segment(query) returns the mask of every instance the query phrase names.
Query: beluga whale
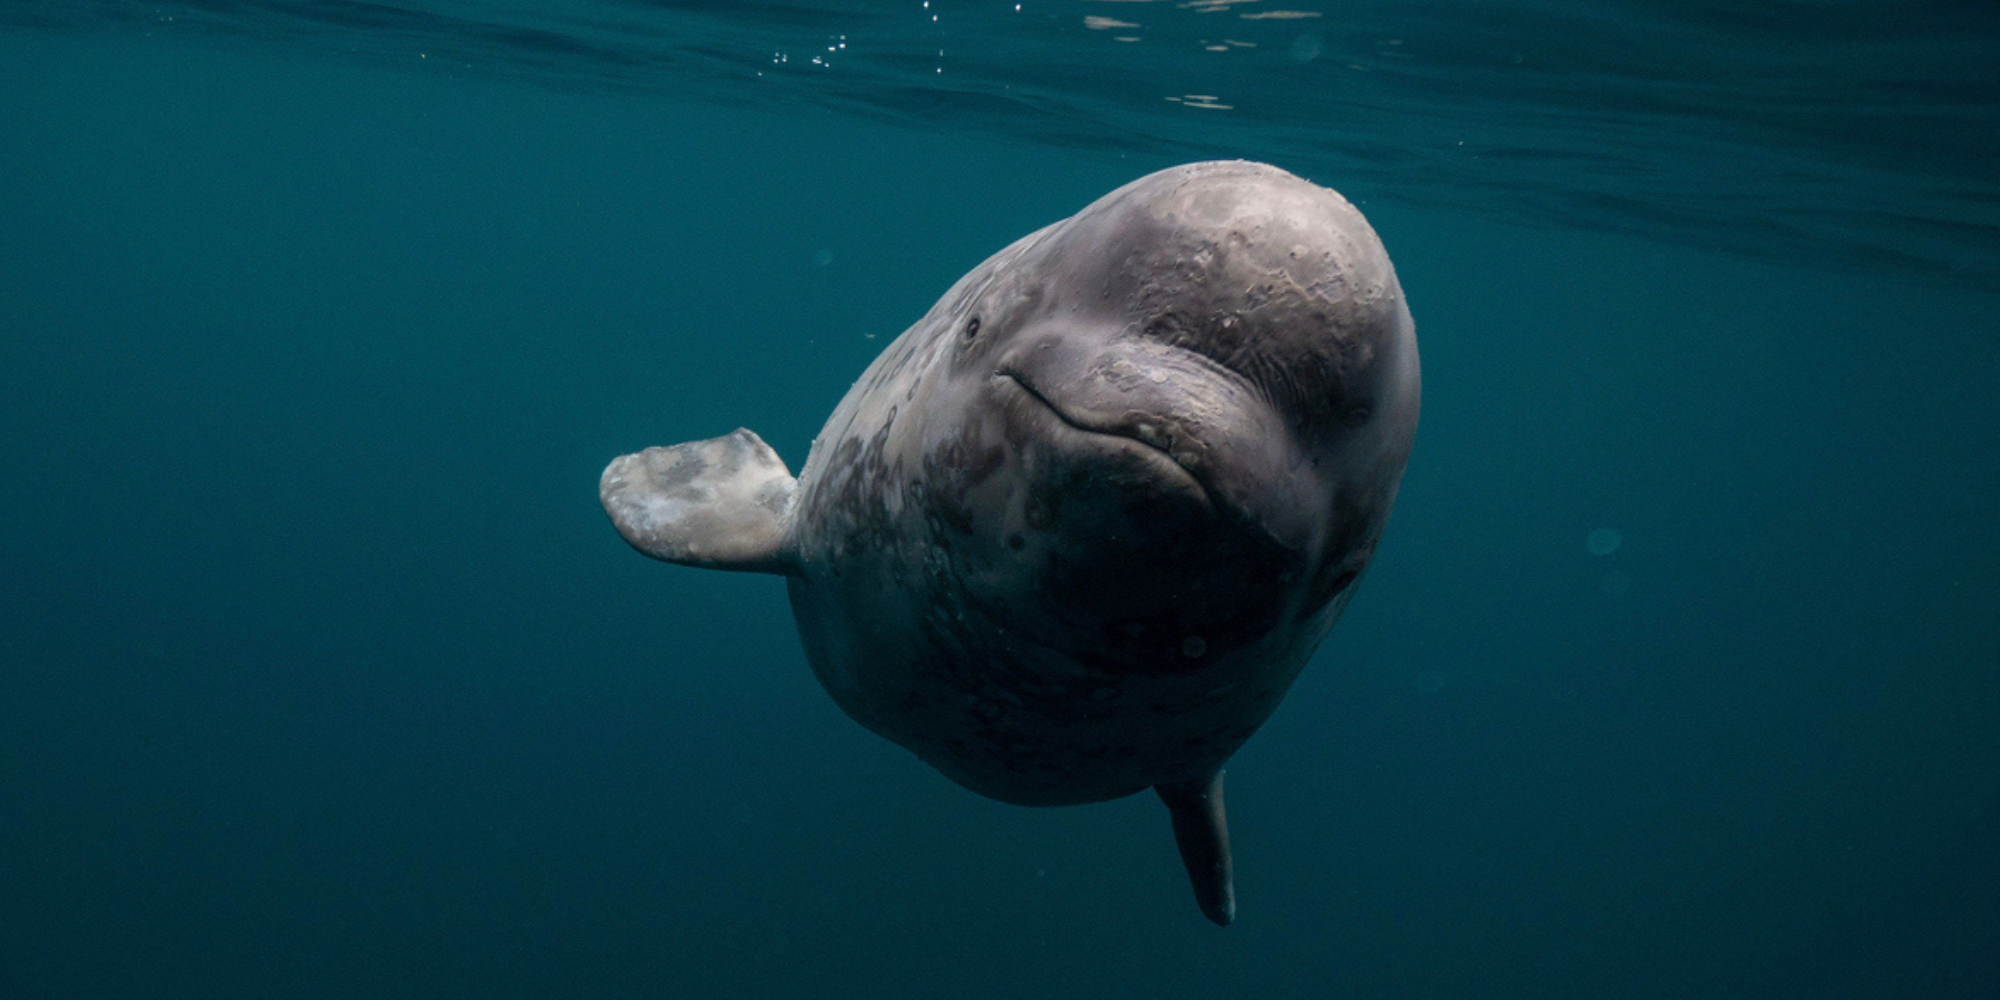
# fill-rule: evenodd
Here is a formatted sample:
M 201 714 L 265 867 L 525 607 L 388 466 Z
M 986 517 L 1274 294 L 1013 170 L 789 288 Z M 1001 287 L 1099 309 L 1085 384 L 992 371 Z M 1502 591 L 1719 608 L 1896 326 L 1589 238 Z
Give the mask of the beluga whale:
M 1360 212 L 1339 194 L 1269 165 L 1236 161 L 1193 163 L 1144 176 L 1010 245 L 971 271 L 877 357 L 831 414 L 797 477 L 751 430 L 619 456 L 601 475 L 600 498 L 619 534 L 641 553 L 674 564 L 784 576 L 806 658 L 815 676 L 845 713 L 972 791 L 1017 805 L 1082 805 L 1153 789 L 1164 803 L 1200 911 L 1223 926 L 1237 913 L 1222 785 L 1224 764 L 1267 719 L 1349 600 L 1378 546 L 1412 446 L 1420 405 L 1419 358 L 1411 315 L 1384 246 Z

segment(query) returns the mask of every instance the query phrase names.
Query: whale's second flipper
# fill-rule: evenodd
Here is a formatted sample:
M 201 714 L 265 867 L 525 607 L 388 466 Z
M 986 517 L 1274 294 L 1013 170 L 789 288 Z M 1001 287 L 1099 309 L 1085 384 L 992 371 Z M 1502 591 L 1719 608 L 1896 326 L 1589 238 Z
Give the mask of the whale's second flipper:
M 1155 789 L 1169 810 L 1175 837 L 1198 903 L 1203 913 L 1216 924 L 1226 926 L 1233 921 L 1236 909 L 1226 816 L 1223 799 L 1223 773 L 1219 770 L 1207 780 L 1161 784 Z

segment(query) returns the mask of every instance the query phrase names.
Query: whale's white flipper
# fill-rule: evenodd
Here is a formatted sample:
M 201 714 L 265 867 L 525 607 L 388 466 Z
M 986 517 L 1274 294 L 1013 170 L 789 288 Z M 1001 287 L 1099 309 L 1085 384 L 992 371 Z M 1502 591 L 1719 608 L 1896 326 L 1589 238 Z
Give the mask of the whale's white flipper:
M 741 428 L 725 436 L 667 447 L 653 447 L 612 460 L 600 479 L 600 500 L 621 536 L 640 552 L 660 560 L 698 567 L 783 574 L 790 571 L 785 557 L 796 481 L 772 448 L 750 430 Z

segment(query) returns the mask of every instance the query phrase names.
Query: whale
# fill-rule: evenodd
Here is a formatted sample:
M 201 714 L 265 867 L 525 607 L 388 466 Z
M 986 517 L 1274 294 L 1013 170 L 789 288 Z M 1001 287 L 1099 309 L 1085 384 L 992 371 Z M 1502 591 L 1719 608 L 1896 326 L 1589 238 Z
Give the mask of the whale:
M 1269 717 L 1346 606 L 1379 545 L 1413 444 L 1420 408 L 1420 366 L 1412 316 L 1384 246 L 1361 212 L 1338 193 L 1267 164 L 1223 161 L 1186 164 L 1141 177 L 1006 247 L 968 273 L 877 357 L 833 410 L 797 475 L 750 429 L 618 456 L 600 476 L 600 501 L 620 536 L 641 553 L 673 564 L 783 576 L 808 666 L 843 712 L 971 791 L 1012 804 L 1047 806 L 1101 802 L 1152 789 L 1162 801 L 1200 912 L 1219 925 L 1236 919 L 1236 898 L 1222 785 L 1225 763 Z

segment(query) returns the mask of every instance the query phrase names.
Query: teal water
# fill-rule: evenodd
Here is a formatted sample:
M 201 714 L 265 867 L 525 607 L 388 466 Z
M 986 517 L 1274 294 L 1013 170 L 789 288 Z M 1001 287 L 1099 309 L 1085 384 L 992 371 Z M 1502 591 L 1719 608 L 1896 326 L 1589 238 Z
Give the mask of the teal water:
M 1056 3 L 301 3 L 189 1 L 0 5 L 0 734 L 0 996 L 1324 997 L 1329 996 L 1991 996 L 2000 986 L 2000 462 L 2000 21 L 1986 4 Z M 1348 193 L 1383 234 L 1415 311 L 1426 373 L 1424 426 L 1382 552 L 1334 636 L 1229 772 L 1242 919 L 1220 931 L 1195 912 L 1156 800 L 1032 811 L 980 800 L 841 716 L 806 671 L 778 581 L 665 567 L 632 555 L 596 507 L 595 476 L 615 453 L 752 426 L 796 467 L 830 408 L 879 349 L 985 255 L 1149 169 L 1217 155 L 1269 160 Z

